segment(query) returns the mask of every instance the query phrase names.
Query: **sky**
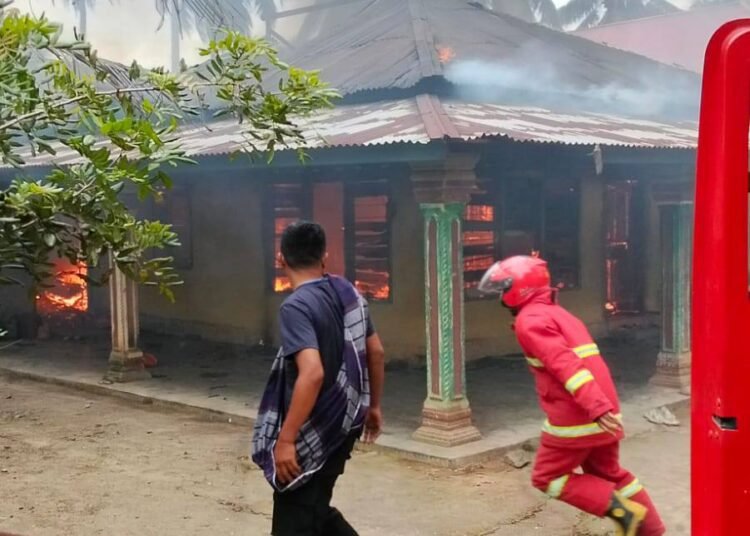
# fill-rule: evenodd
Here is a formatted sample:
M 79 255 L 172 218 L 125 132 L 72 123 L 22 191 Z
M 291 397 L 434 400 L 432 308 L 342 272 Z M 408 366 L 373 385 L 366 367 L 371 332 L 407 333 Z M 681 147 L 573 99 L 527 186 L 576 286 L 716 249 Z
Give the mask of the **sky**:
M 88 34 L 86 38 L 97 50 L 101 57 L 128 64 L 137 59 L 139 63 L 150 67 L 170 65 L 170 25 L 168 20 L 158 32 L 160 18 L 154 5 L 154 0 L 116 0 L 112 2 L 105 0 L 98 0 L 88 12 Z M 63 0 L 15 0 L 15 7 L 38 15 L 45 13 L 49 19 L 63 23 L 66 35 L 72 35 L 72 30 L 77 21 L 73 8 L 65 5 Z M 197 34 L 191 32 L 184 35 L 182 41 L 182 55 L 189 64 L 196 63 L 200 60 L 197 51 L 203 43 Z

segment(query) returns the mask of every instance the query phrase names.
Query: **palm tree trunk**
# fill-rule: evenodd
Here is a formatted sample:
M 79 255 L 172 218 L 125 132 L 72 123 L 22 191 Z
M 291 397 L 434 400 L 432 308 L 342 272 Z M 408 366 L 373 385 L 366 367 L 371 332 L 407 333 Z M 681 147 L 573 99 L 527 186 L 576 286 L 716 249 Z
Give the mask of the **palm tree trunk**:
M 180 72 L 181 58 L 181 23 L 180 19 L 182 10 L 182 0 L 174 0 L 174 8 L 171 17 L 171 70 L 174 74 Z
M 78 30 L 79 35 L 84 36 L 87 34 L 87 0 L 77 0 L 75 7 L 78 12 Z

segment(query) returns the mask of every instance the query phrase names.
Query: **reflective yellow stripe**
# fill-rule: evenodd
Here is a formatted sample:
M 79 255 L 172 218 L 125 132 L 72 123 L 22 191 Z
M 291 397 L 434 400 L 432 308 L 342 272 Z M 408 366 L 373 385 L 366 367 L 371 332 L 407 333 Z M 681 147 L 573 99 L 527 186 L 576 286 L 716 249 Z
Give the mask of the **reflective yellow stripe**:
M 546 494 L 550 497 L 554 499 L 558 499 L 561 495 L 566 484 L 569 478 L 569 474 L 564 476 L 550 482 L 546 491 Z
M 527 363 L 531 366 L 535 368 L 544 368 L 544 366 L 541 360 L 531 357 L 526 357 Z
M 573 348 L 573 351 L 582 359 L 594 356 L 600 354 L 599 348 L 596 344 L 592 343 Z
M 542 430 L 548 434 L 563 438 L 576 438 L 599 434 L 603 432 L 602 428 L 596 423 L 572 426 L 557 426 L 553 425 L 547 420 L 543 425 Z M 617 414 L 616 417 L 621 420 L 621 415 Z
M 572 348 L 572 350 L 579 358 L 584 359 L 594 356 L 601 354 L 597 345 L 593 343 Z M 526 359 L 529 365 L 536 368 L 544 368 L 544 364 L 538 359 L 531 357 L 527 356 Z
M 573 394 L 582 386 L 587 383 L 594 380 L 594 378 L 590 371 L 586 370 L 581 370 L 568 379 L 565 385 L 566 390 Z
M 631 483 L 624 487 L 619 490 L 618 491 L 621 496 L 625 498 L 630 498 L 642 491 L 643 487 L 636 477 Z

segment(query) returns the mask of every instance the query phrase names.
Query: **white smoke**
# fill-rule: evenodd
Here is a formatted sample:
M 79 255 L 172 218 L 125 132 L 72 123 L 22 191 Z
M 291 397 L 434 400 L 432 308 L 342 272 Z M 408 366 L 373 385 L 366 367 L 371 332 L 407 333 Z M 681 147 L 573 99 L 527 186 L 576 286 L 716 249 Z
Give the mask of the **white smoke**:
M 511 61 L 455 60 L 446 67 L 445 78 L 456 86 L 460 97 L 472 101 L 518 104 L 537 105 L 555 109 L 599 112 L 646 117 L 665 116 L 695 119 L 699 102 L 699 87 L 697 79 L 693 85 L 686 76 L 677 81 L 666 76 L 634 77 L 633 87 L 614 83 L 582 87 L 571 82 L 571 77 L 558 72 L 553 61 L 534 55 L 518 54 Z

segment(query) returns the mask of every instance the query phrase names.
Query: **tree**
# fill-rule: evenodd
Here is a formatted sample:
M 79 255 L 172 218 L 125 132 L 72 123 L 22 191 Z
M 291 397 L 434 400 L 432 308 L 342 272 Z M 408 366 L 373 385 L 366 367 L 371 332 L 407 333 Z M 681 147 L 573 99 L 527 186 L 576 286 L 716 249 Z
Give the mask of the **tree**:
M 574 30 L 588 28 L 600 25 L 653 16 L 680 11 L 667 0 L 571 0 L 559 9 L 559 16 L 562 27 L 567 30 Z
M 82 36 L 86 35 L 88 27 L 88 8 L 94 6 L 94 0 L 64 0 L 66 5 L 72 5 L 78 16 L 78 23 L 76 29 L 77 33 Z
M 536 22 L 552 28 L 559 29 L 561 28 L 560 16 L 556 6 L 552 0 L 528 0 L 531 9 Z
M 242 33 L 247 33 L 252 24 L 252 13 L 255 6 L 254 0 L 155 0 L 155 6 L 162 19 L 159 28 L 163 25 L 164 21 L 169 18 L 170 26 L 171 68 L 173 72 L 178 72 L 181 59 L 180 44 L 182 35 L 185 29 L 196 29 L 203 39 L 213 39 L 221 29 L 237 30 Z
M 268 44 L 228 30 L 200 51 L 207 61 L 203 69 L 175 76 L 161 69 L 145 70 L 135 63 L 128 69 L 98 60 L 90 46 L 83 42 L 62 43 L 60 26 L 44 18 L 21 14 L 0 0 L 0 163 L 16 168 L 16 176 L 6 188 L 0 188 L 0 284 L 22 284 L 29 279 L 34 286 L 43 285 L 52 277 L 50 259 L 54 255 L 96 268 L 108 256 L 127 276 L 143 284 L 155 285 L 170 298 L 172 286 L 181 283 L 168 254 L 154 258 L 150 251 L 179 246 L 177 237 L 167 224 L 135 218 L 123 201 L 124 192 L 133 191 L 142 199 L 167 195 L 172 182 L 168 170 L 177 166 L 194 164 L 180 147 L 180 126 L 188 116 L 211 112 L 212 116 L 230 118 L 241 123 L 246 143 L 239 151 L 265 150 L 270 156 L 277 147 L 301 142 L 303 134 L 292 118 L 330 106 L 335 93 L 319 80 L 318 74 L 286 66 Z M 75 151 L 79 159 L 72 165 L 54 167 L 43 179 L 30 180 L 22 166 L 41 153 L 55 154 L 62 149 Z M 270 68 L 281 72 L 281 80 L 271 88 L 264 87 L 263 78 Z M 205 92 L 210 91 L 219 107 L 207 111 Z M 105 284 L 112 267 L 90 282 Z M 88 70 L 80 75 L 82 65 Z

